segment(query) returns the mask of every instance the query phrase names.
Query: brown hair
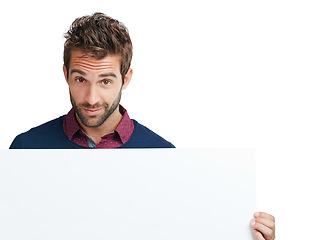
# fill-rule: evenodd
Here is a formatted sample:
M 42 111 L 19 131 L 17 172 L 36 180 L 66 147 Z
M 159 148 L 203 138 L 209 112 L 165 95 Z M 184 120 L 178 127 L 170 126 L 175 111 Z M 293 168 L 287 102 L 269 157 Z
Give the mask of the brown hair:
M 124 24 L 102 13 L 97 12 L 92 15 L 85 16 L 75 19 L 67 33 L 64 36 L 66 39 L 64 46 L 64 65 L 69 73 L 69 64 L 72 50 L 80 50 L 86 54 L 97 59 L 101 59 L 105 57 L 109 54 L 121 54 L 121 73 L 123 81 L 125 76 L 130 68 L 132 56 L 132 43 L 129 35 L 128 30 Z

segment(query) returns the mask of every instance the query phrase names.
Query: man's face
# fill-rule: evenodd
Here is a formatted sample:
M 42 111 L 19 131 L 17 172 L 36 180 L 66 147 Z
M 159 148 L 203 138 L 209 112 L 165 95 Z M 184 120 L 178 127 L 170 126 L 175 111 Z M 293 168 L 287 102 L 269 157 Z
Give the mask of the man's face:
M 120 71 L 120 67 L 121 57 L 118 55 L 109 55 L 102 59 L 98 60 L 92 57 L 86 55 L 80 51 L 73 51 L 70 60 L 69 74 L 68 75 L 65 66 L 63 67 L 65 76 L 70 90 L 70 96 L 71 102 L 76 113 L 77 118 L 84 126 L 94 128 L 101 126 L 110 117 L 114 118 L 119 112 L 119 108 L 118 108 L 121 97 L 121 91 L 128 85 L 130 78 L 126 74 L 124 86 L 122 83 L 122 77 Z

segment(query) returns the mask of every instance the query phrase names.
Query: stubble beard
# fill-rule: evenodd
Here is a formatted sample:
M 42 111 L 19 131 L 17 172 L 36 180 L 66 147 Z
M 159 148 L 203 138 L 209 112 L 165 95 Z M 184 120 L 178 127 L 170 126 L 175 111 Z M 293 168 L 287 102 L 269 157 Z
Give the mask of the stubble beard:
M 75 102 L 70 91 L 70 100 L 74 110 L 83 125 L 90 128 L 95 128 L 101 126 L 111 115 L 116 109 L 119 105 L 121 98 L 121 89 L 117 98 L 110 106 L 106 103 L 97 103 L 93 105 L 92 105 L 88 103 L 82 103 L 78 105 Z M 89 116 L 85 114 L 83 114 L 83 108 L 90 109 L 94 109 L 103 108 L 105 112 L 99 115 Z

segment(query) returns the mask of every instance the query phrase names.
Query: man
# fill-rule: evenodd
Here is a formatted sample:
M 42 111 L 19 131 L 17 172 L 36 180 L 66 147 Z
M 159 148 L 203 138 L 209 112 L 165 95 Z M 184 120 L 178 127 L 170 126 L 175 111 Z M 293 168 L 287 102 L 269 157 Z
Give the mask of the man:
M 129 117 L 126 110 L 119 104 L 122 92 L 128 85 L 131 80 L 133 71 L 130 67 L 132 56 L 132 43 L 127 28 L 121 23 L 101 13 L 96 13 L 91 16 L 85 16 L 77 19 L 73 22 L 69 31 L 65 34 L 66 40 L 64 47 L 64 62 L 63 69 L 66 81 L 69 87 L 71 103 L 73 107 L 68 114 L 37 127 L 17 136 L 9 148 L 42 149 L 63 149 L 86 148 L 174 148 L 172 144 Z
M 130 67 L 132 56 L 132 44 L 126 27 L 121 23 L 101 13 L 95 14 L 78 18 L 73 22 L 69 31 L 65 34 L 66 40 L 64 47 L 64 59 L 63 72 L 70 91 L 70 99 L 73 107 L 68 114 L 53 120 L 19 135 L 15 139 L 9 148 L 42 149 L 110 148 L 174 148 L 172 144 L 137 122 L 130 119 L 125 108 L 119 104 L 121 97 L 122 90 L 126 89 L 131 80 L 133 71 Z M 275 228 L 274 217 L 266 213 L 256 213 L 250 224 L 254 229 L 253 234 L 257 240 L 273 240 Z

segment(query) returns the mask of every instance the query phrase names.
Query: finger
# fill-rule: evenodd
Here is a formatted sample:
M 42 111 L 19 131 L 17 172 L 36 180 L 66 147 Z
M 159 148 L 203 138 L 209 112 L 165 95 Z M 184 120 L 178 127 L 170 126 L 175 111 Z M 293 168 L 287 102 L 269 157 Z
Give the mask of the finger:
M 265 240 L 263 236 L 259 231 L 255 230 L 252 231 L 252 232 L 256 240 Z
M 274 231 L 266 226 L 260 223 L 256 222 L 253 219 L 250 224 L 252 228 L 253 227 L 256 231 L 257 230 L 263 235 L 266 240 L 270 240 L 274 239 Z
M 263 212 L 256 212 L 255 214 L 254 212 L 254 217 L 257 218 L 259 217 L 268 219 L 274 222 L 275 222 L 275 220 L 274 216 L 271 215 L 267 213 Z
M 274 231 L 275 229 L 275 222 L 269 219 L 264 218 L 260 217 L 254 219 L 252 219 L 256 222 L 264 225 Z

